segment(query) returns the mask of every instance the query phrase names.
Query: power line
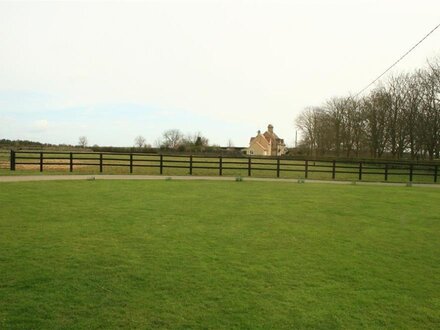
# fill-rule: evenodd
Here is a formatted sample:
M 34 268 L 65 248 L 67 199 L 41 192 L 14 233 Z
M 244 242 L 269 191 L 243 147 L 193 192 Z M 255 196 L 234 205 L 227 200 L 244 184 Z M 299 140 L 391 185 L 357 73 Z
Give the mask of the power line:
M 390 70 L 411 52 L 439 27 L 440 27 L 440 24 L 439 24 L 435 27 L 420 40 L 403 55 L 374 80 L 355 95 L 355 97 L 356 97 L 362 93 L 377 81 Z

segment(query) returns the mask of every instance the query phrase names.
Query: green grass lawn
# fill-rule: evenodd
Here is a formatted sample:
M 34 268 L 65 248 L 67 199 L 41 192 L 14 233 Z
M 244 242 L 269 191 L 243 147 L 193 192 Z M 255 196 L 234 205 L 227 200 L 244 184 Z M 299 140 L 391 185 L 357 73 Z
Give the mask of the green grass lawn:
M 432 188 L 358 186 L 258 182 L 106 181 L 0 183 L 0 329 L 181 328 L 250 328 L 337 328 L 432 329 L 440 326 L 440 190 Z

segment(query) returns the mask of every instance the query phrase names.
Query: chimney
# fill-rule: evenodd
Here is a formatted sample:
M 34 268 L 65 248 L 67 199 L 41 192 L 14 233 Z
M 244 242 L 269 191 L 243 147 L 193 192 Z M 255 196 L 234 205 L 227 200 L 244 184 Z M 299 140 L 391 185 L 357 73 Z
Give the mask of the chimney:
M 268 132 L 273 134 L 273 127 L 270 123 L 268 126 Z
M 257 135 L 260 135 L 261 133 L 261 131 L 259 129 L 257 132 Z

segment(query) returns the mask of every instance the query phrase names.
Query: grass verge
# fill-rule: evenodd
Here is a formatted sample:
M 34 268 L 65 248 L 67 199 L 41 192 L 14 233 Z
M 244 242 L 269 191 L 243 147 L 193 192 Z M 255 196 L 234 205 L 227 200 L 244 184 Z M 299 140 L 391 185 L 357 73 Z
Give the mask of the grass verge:
M 165 181 L 89 181 L 0 183 L 0 303 L 0 328 L 248 328 L 435 328 L 440 323 L 440 219 L 439 190 L 426 188 L 319 185 L 259 182 L 187 182 Z

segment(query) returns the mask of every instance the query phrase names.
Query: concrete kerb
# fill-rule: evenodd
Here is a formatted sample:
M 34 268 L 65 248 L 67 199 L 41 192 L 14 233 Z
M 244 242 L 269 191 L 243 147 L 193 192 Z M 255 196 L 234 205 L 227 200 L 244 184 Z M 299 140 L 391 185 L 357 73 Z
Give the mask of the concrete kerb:
M 209 181 L 236 181 L 237 177 L 232 177 L 224 176 L 220 177 L 208 176 L 170 176 L 148 175 L 36 175 L 34 176 L 0 176 L 0 182 L 15 182 L 38 181 L 50 181 L 83 180 L 183 180 L 192 181 L 196 180 Z M 407 183 L 394 183 L 376 182 L 354 181 L 319 180 L 301 179 L 266 178 L 242 177 L 242 181 L 275 182 L 302 183 L 338 184 L 341 185 L 364 185 L 387 186 L 407 186 Z M 440 184 L 411 183 L 411 187 L 425 187 L 440 188 Z

